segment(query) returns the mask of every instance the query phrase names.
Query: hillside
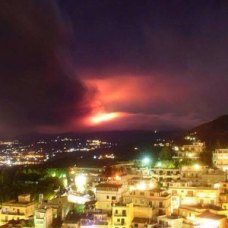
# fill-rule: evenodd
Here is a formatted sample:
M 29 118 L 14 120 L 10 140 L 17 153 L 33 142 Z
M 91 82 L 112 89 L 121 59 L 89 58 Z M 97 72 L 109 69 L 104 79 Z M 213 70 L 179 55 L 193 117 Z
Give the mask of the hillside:
M 228 147 L 228 115 L 224 115 L 212 121 L 205 123 L 194 128 L 189 131 L 190 133 L 197 132 L 198 138 L 201 140 L 206 142 L 207 148 L 212 149 L 213 149 L 216 147 Z

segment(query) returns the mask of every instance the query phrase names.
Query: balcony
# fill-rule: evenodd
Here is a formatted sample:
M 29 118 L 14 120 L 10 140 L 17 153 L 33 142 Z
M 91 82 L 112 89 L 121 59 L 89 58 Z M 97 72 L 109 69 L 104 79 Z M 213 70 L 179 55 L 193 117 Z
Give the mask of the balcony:
M 127 216 L 126 213 L 115 213 L 114 216 L 117 217 L 126 217 Z
M 121 223 L 123 222 L 114 222 L 114 224 L 113 222 L 114 226 L 126 226 L 127 225 L 126 222 Z
M 2 211 L 2 214 L 7 215 L 13 215 L 24 216 L 25 214 L 24 213 L 9 211 Z

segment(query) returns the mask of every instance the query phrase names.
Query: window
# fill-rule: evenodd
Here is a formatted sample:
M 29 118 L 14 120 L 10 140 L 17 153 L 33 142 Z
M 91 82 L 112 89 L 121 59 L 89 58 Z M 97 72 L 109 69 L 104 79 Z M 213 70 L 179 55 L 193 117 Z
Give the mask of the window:
M 112 200 L 116 200 L 116 196 L 112 196 Z
M 140 192 L 140 195 L 143 196 L 144 196 L 144 192 Z
M 138 224 L 136 223 L 135 222 L 134 227 L 138 227 Z
M 118 214 L 118 210 L 115 210 L 115 214 Z
M 109 198 L 108 194 L 106 198 L 109 199 Z

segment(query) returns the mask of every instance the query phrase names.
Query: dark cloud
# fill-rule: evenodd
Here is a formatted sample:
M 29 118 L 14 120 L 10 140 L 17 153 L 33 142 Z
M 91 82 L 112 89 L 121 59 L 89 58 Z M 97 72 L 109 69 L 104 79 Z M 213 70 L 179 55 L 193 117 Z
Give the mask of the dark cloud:
M 228 6 L 227 1 L 208 0 L 196 1 L 176 0 L 172 1 L 158 0 L 117 0 L 113 1 L 101 0 L 67 0 L 45 1 L 8 0 L 0 2 L 0 115 L 0 132 L 13 131 L 28 131 L 55 128 L 62 130 L 76 129 L 73 124 L 78 120 L 82 130 L 80 119 L 88 114 L 101 110 L 108 112 L 120 112 L 127 113 L 126 118 L 117 121 L 115 126 L 119 124 L 118 128 L 130 126 L 130 118 L 138 128 L 151 127 L 156 122 L 157 126 L 168 127 L 179 123 L 185 127 L 206 121 L 228 112 L 227 74 L 228 70 L 228 22 Z M 88 89 L 87 85 L 96 87 L 92 90 Z M 90 109 L 95 105 L 95 111 Z M 159 116 L 158 121 L 152 121 Z M 147 117 L 142 121 L 143 116 Z
M 62 17 L 56 6 L 53 2 L 44 0 L 38 1 L 17 0 L 13 1 L 0 1 L 0 61 L 0 118 L 1 132 L 17 132 L 34 131 L 42 127 L 56 126 L 60 127 L 65 126 L 74 119 L 83 115 L 89 111 L 89 107 L 86 102 L 88 92 L 84 85 L 75 77 L 69 66 L 66 67 L 66 61 L 71 61 L 69 44 L 70 42 L 69 25 Z
M 89 75 L 94 78 L 99 77 L 106 78 L 115 75 L 131 74 L 140 77 L 151 76 L 152 80 L 147 84 L 156 90 L 153 83 L 154 79 L 167 85 L 166 81 L 173 81 L 172 87 L 168 86 L 163 90 L 167 97 L 173 97 L 177 88 L 182 87 L 184 92 L 176 93 L 177 98 L 167 102 L 165 99 L 157 99 L 157 104 L 148 102 L 148 106 L 143 110 L 138 109 L 140 103 L 131 104 L 125 103 L 125 111 L 139 110 L 144 113 L 157 114 L 155 113 L 165 114 L 169 112 L 187 116 L 188 112 L 198 116 L 201 121 L 206 121 L 228 112 L 228 106 L 224 105 L 228 103 L 228 94 L 227 90 L 228 80 L 227 74 L 228 70 L 228 5 L 227 1 L 206 0 L 200 1 L 190 1 L 180 0 L 168 1 L 164 0 L 128 1 L 84 1 L 77 2 L 77 8 L 74 1 L 63 2 L 63 7 L 69 14 L 75 27 L 81 35 L 75 37 L 75 57 L 80 56 L 77 66 L 83 72 L 91 71 Z M 180 98 L 182 102 L 175 102 Z

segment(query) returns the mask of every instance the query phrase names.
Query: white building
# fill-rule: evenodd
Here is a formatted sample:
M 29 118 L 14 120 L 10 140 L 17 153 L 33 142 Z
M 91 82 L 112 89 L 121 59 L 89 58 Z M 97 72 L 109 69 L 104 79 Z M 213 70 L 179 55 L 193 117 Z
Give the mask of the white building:
M 123 189 L 122 185 L 118 184 L 102 183 L 103 184 L 98 184 L 96 187 L 96 198 L 97 202 L 96 204 L 96 208 L 99 209 L 107 211 L 111 211 L 112 209 L 112 204 L 118 202 L 119 202 L 120 199 L 122 195 Z
M 35 211 L 34 221 L 35 227 L 36 228 L 50 228 L 52 227 L 53 217 L 52 208 L 48 207 L 40 207 L 42 208 L 37 208 Z
M 28 220 L 34 215 L 34 211 L 36 203 L 35 202 L 31 200 L 31 196 L 28 194 L 18 195 L 18 200 L 14 200 L 6 202 L 2 204 L 2 208 L 0 212 L 0 225 L 3 224 L 4 224 L 11 220 L 20 220 L 25 219 L 23 220 Z
M 159 225 L 159 227 L 177 228 L 181 228 L 183 223 L 183 218 L 176 216 L 169 215 L 171 216 L 169 216 L 165 215 L 163 216 L 158 216 L 157 220 Z
M 204 152 L 205 148 L 205 143 L 201 142 L 197 141 L 199 142 L 193 142 L 192 144 L 188 144 L 181 146 L 179 150 L 177 152 L 177 157 L 180 158 L 186 158 L 190 159 L 195 160 L 199 159 L 202 152 Z

